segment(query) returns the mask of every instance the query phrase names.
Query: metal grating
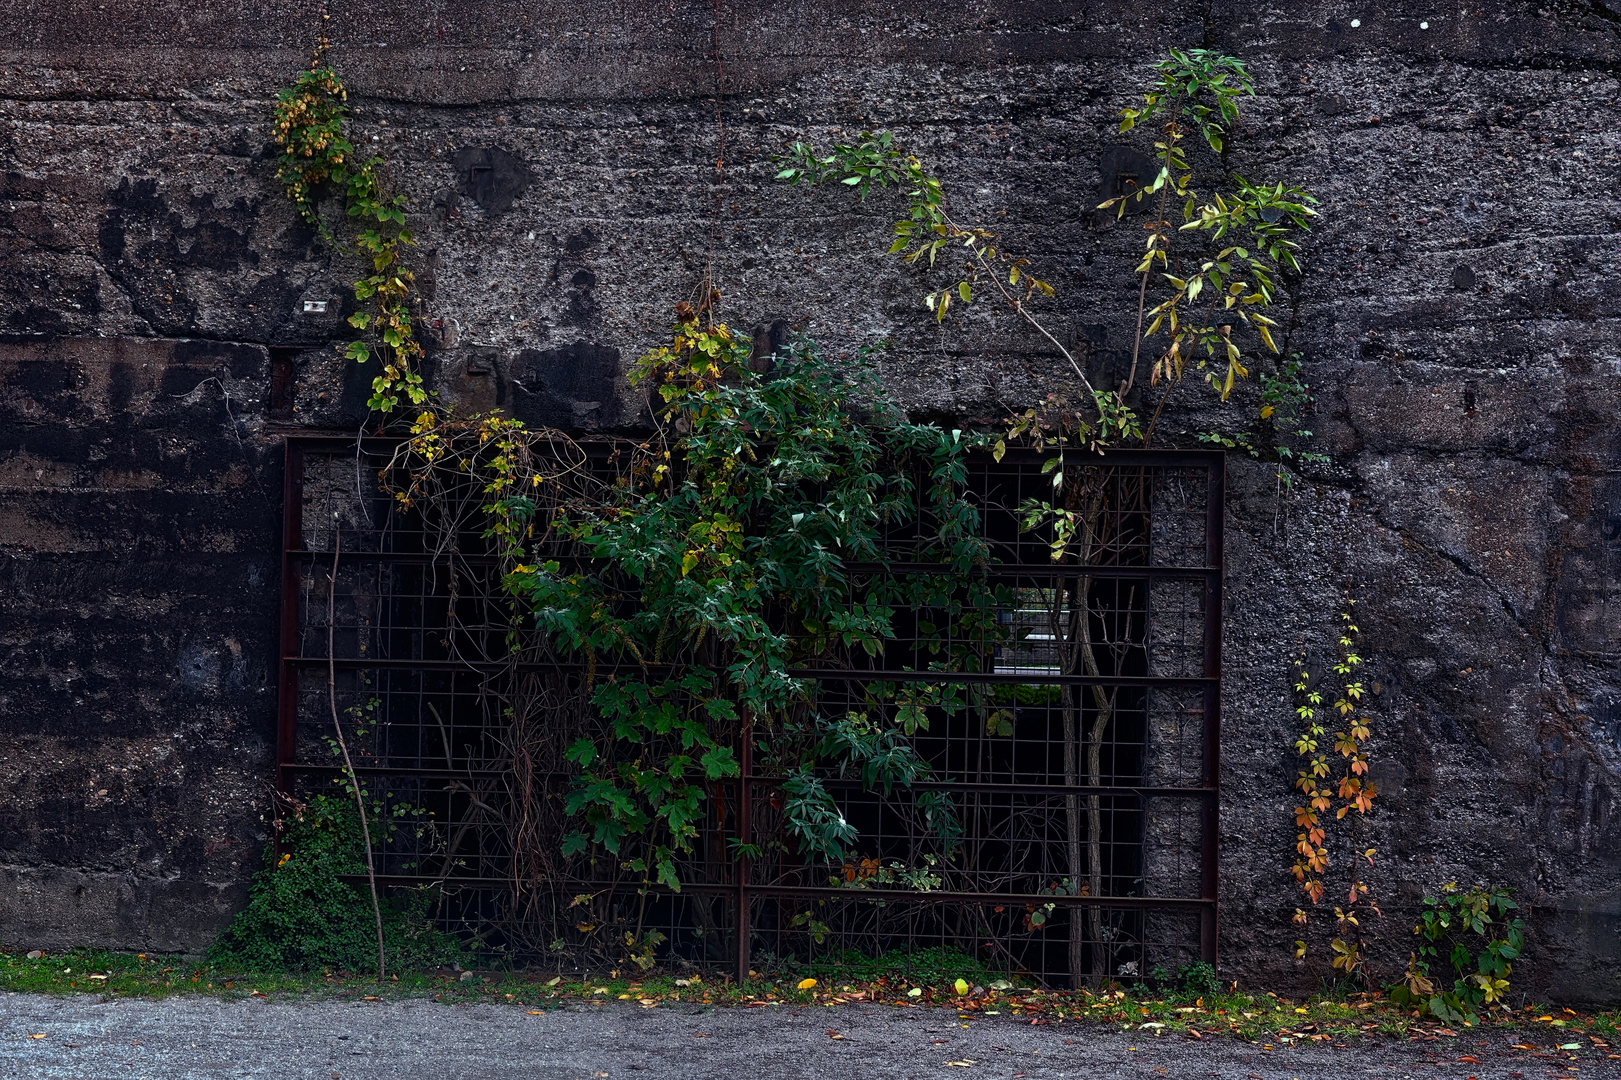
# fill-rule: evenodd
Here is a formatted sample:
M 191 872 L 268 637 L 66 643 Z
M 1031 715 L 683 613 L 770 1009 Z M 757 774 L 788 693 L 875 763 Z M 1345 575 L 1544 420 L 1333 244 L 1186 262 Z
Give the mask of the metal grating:
M 395 445 L 381 440 L 292 438 L 287 445 L 278 788 L 296 798 L 321 790 L 340 774 L 326 746 L 332 708 L 375 721 L 351 748 L 373 794 L 418 810 L 426 827 L 394 829 L 379 856 L 380 879 L 392 886 L 437 889 L 440 918 L 516 952 L 570 966 L 616 966 L 631 943 L 662 964 L 736 970 L 870 958 L 965 954 L 989 970 L 1076 986 L 1216 957 L 1217 833 L 1224 458 L 1214 452 L 1118 451 L 1069 458 L 1091 496 L 1098 537 L 1084 566 L 1051 562 L 1047 530 L 1020 531 L 1019 504 L 1052 488 L 1035 453 L 974 460 L 969 480 L 994 557 L 982 577 L 996 598 L 981 615 L 1019 634 L 994 646 L 972 635 L 946 641 L 954 670 L 932 672 L 924 625 L 952 622 L 923 603 L 902 613 L 887 649 L 855 666 L 795 671 L 815 683 L 813 707 L 836 716 L 898 693 L 930 695 L 929 724 L 912 742 L 931 769 L 928 778 L 887 792 L 830 772 L 822 779 L 862 839 L 840 864 L 802 854 L 783 826 L 783 782 L 752 732 L 735 733 L 743 778 L 710 786 L 706 822 L 682 871 L 682 892 L 647 885 L 600 855 L 561 856 L 562 802 L 575 776 L 561 751 L 591 725 L 585 673 L 515 622 L 499 590 L 499 567 L 479 538 L 476 483 L 462 493 L 466 528 L 430 531 L 375 489 Z M 852 575 L 943 581 L 941 565 L 852 566 Z M 884 542 L 902 551 L 926 522 L 887 534 Z M 728 837 L 759 846 L 761 858 L 738 857 Z M 939 595 L 941 611 L 962 598 Z

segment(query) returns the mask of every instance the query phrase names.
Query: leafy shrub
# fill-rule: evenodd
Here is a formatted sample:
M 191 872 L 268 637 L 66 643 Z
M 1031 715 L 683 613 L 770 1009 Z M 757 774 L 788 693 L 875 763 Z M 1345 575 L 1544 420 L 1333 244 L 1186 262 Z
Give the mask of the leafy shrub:
M 1524 921 L 1509 914 L 1517 908 L 1507 887 L 1494 887 L 1459 890 L 1455 883 L 1444 885 L 1441 897 L 1426 897 L 1415 932 L 1422 940 L 1412 954 L 1403 982 L 1390 988 L 1390 998 L 1399 1005 L 1413 1007 L 1448 1022 L 1477 1022 L 1479 1010 L 1501 1003 L 1509 988 L 1510 961 L 1524 954 Z M 1448 976 L 1453 980 L 1450 989 L 1443 986 Z
M 1191 997 L 1217 993 L 1220 989 L 1215 968 L 1207 962 L 1198 961 L 1178 966 L 1174 974 L 1162 966 L 1152 968 L 1145 981 L 1153 990 L 1161 994 L 1183 995 Z
M 1215 994 L 1220 988 L 1215 967 L 1204 960 L 1183 965 L 1178 972 L 1180 987 L 1183 993 L 1191 995 Z
M 341 875 L 365 875 L 359 813 L 345 797 L 318 796 L 285 819 L 284 853 L 278 860 L 272 847 L 265 850 L 265 866 L 254 878 L 247 906 L 210 948 L 209 955 L 217 963 L 253 971 L 304 970 L 323 967 L 364 971 L 376 964 L 376 927 L 370 899 L 364 888 L 338 880 Z M 420 891 L 386 897 L 383 909 L 384 944 L 391 970 L 420 969 L 467 958 L 462 942 L 434 927 L 430 919 L 431 895 Z M 386 821 L 380 827 L 386 831 L 396 822 Z

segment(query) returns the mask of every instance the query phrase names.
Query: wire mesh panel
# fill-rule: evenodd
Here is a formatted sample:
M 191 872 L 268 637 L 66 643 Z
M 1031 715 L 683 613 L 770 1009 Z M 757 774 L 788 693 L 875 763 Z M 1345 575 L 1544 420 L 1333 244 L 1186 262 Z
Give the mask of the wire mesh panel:
M 376 866 L 384 884 L 436 889 L 440 918 L 520 954 L 575 964 L 752 968 L 849 963 L 853 957 L 940 958 L 1058 985 L 1085 985 L 1215 957 L 1223 461 L 1219 453 L 1150 451 L 1068 455 L 1055 486 L 1049 454 L 972 458 L 967 483 L 992 555 L 967 590 L 948 567 L 913 561 L 849 566 L 851 595 L 900 597 L 883 647 L 790 670 L 806 687 L 799 708 L 833 730 L 868 731 L 877 716 L 904 717 L 909 766 L 902 781 L 842 762 L 801 776 L 776 756 L 774 735 L 739 721 L 732 737 L 742 776 L 708 783 L 676 892 L 600 849 L 565 843 L 580 773 L 564 751 L 597 728 L 592 693 L 613 671 L 584 666 L 552 648 L 508 596 L 479 511 L 484 489 L 472 476 L 426 511 L 380 493 L 396 447 L 378 440 L 290 440 L 284 544 L 280 790 L 305 800 L 343 781 L 334 741 L 340 729 L 370 799 L 387 815 Z M 827 792 L 854 841 L 834 845 L 809 843 L 791 810 L 808 782 Z M 885 551 L 912 552 L 931 526 L 924 512 L 882 534 Z M 582 560 L 586 555 L 550 534 L 535 545 L 545 557 Z

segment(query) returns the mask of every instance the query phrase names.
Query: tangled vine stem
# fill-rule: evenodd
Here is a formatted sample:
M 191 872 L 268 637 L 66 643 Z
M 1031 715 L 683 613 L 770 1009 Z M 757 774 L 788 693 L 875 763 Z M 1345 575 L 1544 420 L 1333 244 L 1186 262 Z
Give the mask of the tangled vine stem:
M 334 514 L 334 548 L 328 599 L 327 626 L 329 671 L 328 676 L 329 701 L 336 739 L 343 758 L 345 775 L 354 798 L 359 816 L 376 930 L 378 979 L 386 978 L 386 958 L 382 915 L 376 881 L 374 856 L 363 793 L 355 771 L 339 717 L 336 688 L 334 639 L 336 584 L 339 555 L 341 551 L 341 527 Z

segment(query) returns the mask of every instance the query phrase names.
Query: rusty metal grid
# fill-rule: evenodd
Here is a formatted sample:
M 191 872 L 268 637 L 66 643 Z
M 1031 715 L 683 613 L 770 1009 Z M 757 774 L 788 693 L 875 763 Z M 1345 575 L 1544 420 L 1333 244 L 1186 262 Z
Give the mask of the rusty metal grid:
M 367 709 L 376 723 L 353 751 L 372 794 L 417 809 L 429 828 L 395 830 L 378 855 L 379 880 L 391 886 L 438 888 L 441 918 L 526 953 L 579 957 L 603 926 L 659 932 L 659 963 L 747 972 L 786 961 L 836 964 L 856 956 L 928 956 L 933 948 L 955 948 L 990 968 L 1053 983 L 1138 975 L 1216 956 L 1224 457 L 1217 452 L 1121 451 L 1070 459 L 1065 468 L 1097 469 L 1112 540 L 1088 566 L 1053 564 L 1046 534 L 1019 529 L 1019 503 L 1051 487 L 1037 454 L 974 459 L 969 478 L 994 555 L 985 577 L 1014 598 L 995 617 L 1029 635 L 982 658 L 974 670 L 931 671 L 921 644 L 927 608 L 902 614 L 891 647 L 862 667 L 795 671 L 815 681 L 819 709 L 854 709 L 876 687 L 928 684 L 968 704 L 949 716 L 936 710 L 913 744 L 932 769 L 929 778 L 888 792 L 831 773 L 823 779 L 862 841 L 840 864 L 801 855 L 783 831 L 782 784 L 747 731 L 736 736 L 743 778 L 710 786 L 708 819 L 682 869 L 682 892 L 647 886 L 582 855 L 520 868 L 511 830 L 538 807 L 560 843 L 558 808 L 574 777 L 558 755 L 517 768 L 501 730 L 519 701 L 574 701 L 580 669 L 539 649 L 512 660 L 513 618 L 500 595 L 497 566 L 471 529 L 447 552 L 374 488 L 391 441 L 293 437 L 287 441 L 277 781 L 281 792 L 301 798 L 337 782 L 340 773 L 328 750 L 330 669 L 340 712 Z M 1063 631 L 1052 615 L 1082 594 L 1095 634 L 1109 645 L 1106 671 L 1062 670 Z M 1102 692 L 1113 702 L 1108 735 L 1098 740 L 1097 783 L 1080 783 L 1063 725 L 1066 707 L 1084 729 L 1087 702 Z M 944 566 L 851 566 L 851 574 L 940 575 Z M 763 858 L 738 857 L 725 840 L 741 836 L 765 849 Z M 342 529 L 342 551 L 332 575 L 334 529 Z M 913 538 L 899 529 L 885 541 L 902 548 Z M 327 604 L 336 610 L 328 656 Z M 956 824 L 941 830 L 940 806 Z

